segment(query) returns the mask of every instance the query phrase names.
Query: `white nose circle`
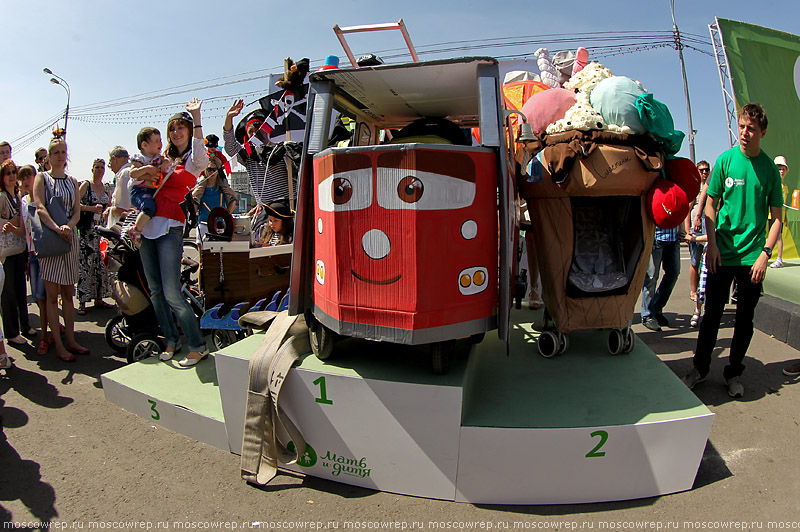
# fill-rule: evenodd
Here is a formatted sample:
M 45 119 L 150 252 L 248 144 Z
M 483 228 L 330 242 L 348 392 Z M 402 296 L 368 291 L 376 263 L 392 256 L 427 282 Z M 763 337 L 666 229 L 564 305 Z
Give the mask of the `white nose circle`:
M 477 235 L 478 230 L 477 223 L 473 220 L 466 220 L 461 227 L 461 233 L 463 238 L 467 240 L 474 239 Z
M 382 231 L 375 229 L 373 229 L 366 232 L 362 238 L 362 246 L 365 253 L 371 258 L 375 260 L 381 259 L 389 254 L 391 247 L 389 237 Z

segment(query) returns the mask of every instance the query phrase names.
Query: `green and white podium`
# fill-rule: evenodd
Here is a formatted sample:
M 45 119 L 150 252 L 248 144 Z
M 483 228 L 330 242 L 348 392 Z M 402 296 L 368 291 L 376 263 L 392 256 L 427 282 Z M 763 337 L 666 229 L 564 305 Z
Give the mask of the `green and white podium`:
M 378 490 L 439 499 L 492 504 L 540 504 L 596 502 L 656 496 L 691 489 L 710 431 L 713 415 L 641 341 L 629 355 L 610 356 L 605 349 L 605 334 L 593 331 L 571 333 L 569 352 L 550 359 L 539 357 L 535 344 L 536 333 L 521 321 L 534 313 L 516 310 L 509 355 L 493 334 L 454 363 L 448 375 L 433 375 L 425 349 L 351 340 L 337 344 L 332 358 L 323 362 L 310 355 L 288 374 L 281 393 L 280 404 L 302 432 L 310 448 L 300 462 L 284 467 L 309 475 Z M 128 410 L 178 432 L 235 453 L 241 451 L 249 358 L 262 340 L 257 334 L 228 347 L 192 369 L 182 370 L 151 359 L 102 376 L 107 398 Z M 188 396 L 208 395 L 201 404 Z

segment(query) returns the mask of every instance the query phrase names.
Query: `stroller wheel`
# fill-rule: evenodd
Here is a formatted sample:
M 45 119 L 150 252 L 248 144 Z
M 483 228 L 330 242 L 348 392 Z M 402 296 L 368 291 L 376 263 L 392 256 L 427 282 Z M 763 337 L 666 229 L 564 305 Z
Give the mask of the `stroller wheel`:
M 625 341 L 623 331 L 619 329 L 611 329 L 609 333 L 608 344 L 608 348 L 609 352 L 613 355 L 617 355 L 623 352 Z
M 136 335 L 132 338 L 126 349 L 126 355 L 128 363 L 133 363 L 147 358 L 151 356 L 155 356 L 162 352 L 165 347 L 161 339 L 154 332 L 144 332 Z
M 236 332 L 232 330 L 214 329 L 211 334 L 213 347 L 214 346 L 215 350 L 221 350 L 230 345 L 238 341 L 238 339 Z
M 632 352 L 635 346 L 636 341 L 636 337 L 631 327 L 627 327 L 623 330 L 624 344 L 622 352 L 626 354 Z
M 125 315 L 120 314 L 110 319 L 107 324 L 105 330 L 105 338 L 109 346 L 118 352 L 125 352 L 128 345 L 131 339 L 127 329 L 127 325 Z
M 563 354 L 568 350 L 569 346 L 569 340 L 567 335 L 562 333 L 558 333 L 559 348 L 557 354 Z
M 537 347 L 540 355 L 546 358 L 550 358 L 558 354 L 560 347 L 559 339 L 556 332 L 551 331 L 543 331 L 538 338 Z

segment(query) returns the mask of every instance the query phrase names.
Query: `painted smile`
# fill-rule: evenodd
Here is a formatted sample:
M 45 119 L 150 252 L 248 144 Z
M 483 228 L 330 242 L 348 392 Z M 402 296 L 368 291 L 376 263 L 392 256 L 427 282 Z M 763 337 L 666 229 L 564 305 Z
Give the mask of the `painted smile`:
M 385 280 L 374 280 L 366 278 L 358 274 L 353 270 L 351 268 L 351 272 L 354 277 L 359 280 L 370 284 L 381 285 L 386 285 L 394 283 L 398 281 L 401 277 L 400 273 L 395 277 Z

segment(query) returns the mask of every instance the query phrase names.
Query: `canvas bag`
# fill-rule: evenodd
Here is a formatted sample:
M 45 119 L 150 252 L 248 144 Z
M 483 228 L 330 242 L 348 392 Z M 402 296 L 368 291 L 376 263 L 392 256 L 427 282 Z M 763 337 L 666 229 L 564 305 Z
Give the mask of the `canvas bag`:
M 45 225 L 36 214 L 36 207 L 32 204 L 28 206 L 31 223 L 31 231 L 37 258 L 59 256 L 68 253 L 71 249 L 72 244 L 64 239 L 57 233 Z M 46 178 L 44 180 L 46 209 L 55 223 L 59 226 L 67 224 L 68 218 L 63 200 L 60 196 L 55 196 Z
M 307 327 L 302 316 L 289 316 L 287 311 L 279 312 L 261 311 L 246 314 L 239 319 L 240 326 L 261 327 L 269 326 L 262 342 L 249 361 L 249 380 L 241 458 L 241 475 L 244 480 L 263 486 L 277 475 L 278 459 L 284 463 L 293 463 L 306 453 L 306 443 L 301 433 L 279 405 L 280 390 L 290 369 L 297 360 L 311 351 Z M 286 434 L 294 446 L 294 452 L 289 451 L 286 444 L 280 441 L 279 436 Z

